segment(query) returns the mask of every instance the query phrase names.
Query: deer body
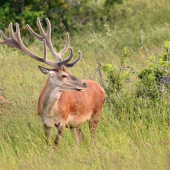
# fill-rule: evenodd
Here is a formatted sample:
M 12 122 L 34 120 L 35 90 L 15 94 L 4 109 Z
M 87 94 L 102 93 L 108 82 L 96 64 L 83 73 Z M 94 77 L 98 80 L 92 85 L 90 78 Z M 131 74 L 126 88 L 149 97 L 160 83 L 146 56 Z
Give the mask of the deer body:
M 87 83 L 89 87 L 82 92 L 74 91 L 59 91 L 59 89 L 55 89 L 50 92 L 48 88 L 48 86 L 45 86 L 40 96 L 37 110 L 42 119 L 44 124 L 49 127 L 54 127 L 58 125 L 59 123 L 71 128 L 78 127 L 84 123 L 85 121 L 90 120 L 92 115 L 96 117 L 99 120 L 101 110 L 105 99 L 105 95 L 104 91 L 96 82 L 89 80 L 82 80 L 82 81 Z M 48 102 L 50 101 L 48 100 L 54 100 L 52 101 Z
M 50 69 L 38 66 L 42 73 L 50 75 L 40 95 L 37 109 L 38 113 L 42 119 L 43 124 L 45 132 L 47 138 L 47 142 L 50 142 L 51 130 L 52 126 L 57 128 L 57 133 L 55 141 L 55 145 L 58 146 L 59 139 L 62 135 L 66 127 L 70 128 L 75 135 L 78 144 L 83 138 L 80 126 L 88 120 L 90 129 L 94 138 L 95 136 L 97 125 L 104 102 L 105 98 L 105 93 L 101 86 L 95 82 L 91 80 L 81 80 L 71 74 L 65 70 L 68 67 L 72 67 L 77 64 L 80 60 L 82 56 L 81 52 L 78 50 L 79 56 L 74 62 L 70 63 L 70 62 L 73 57 L 73 51 L 70 47 L 70 56 L 63 60 L 62 55 L 68 50 L 70 41 L 69 40 L 69 33 L 66 34 L 66 44 L 63 50 L 59 54 L 55 51 L 51 41 L 51 26 L 50 22 L 46 17 L 47 27 L 47 33 L 45 33 L 41 25 L 39 17 L 37 19 L 37 23 L 41 36 L 34 32 L 28 24 L 27 28 L 32 35 L 40 41 L 42 41 L 44 46 L 44 57 L 42 58 L 38 56 L 32 52 L 24 45 L 20 36 L 20 31 L 19 26 L 20 25 L 16 24 L 16 36 L 15 36 L 12 23 L 9 24 L 9 32 L 10 36 L 8 39 L 1 30 L 0 32 L 2 40 L 0 44 L 6 44 L 22 51 L 29 56 L 37 61 L 42 62 L 53 67 L 53 69 Z M 57 62 L 47 59 L 47 54 L 46 45 L 54 57 L 56 58 Z
M 98 121 L 99 121 L 100 115 L 104 102 L 105 98 L 105 94 L 104 90 L 100 86 L 100 85 L 95 82 L 91 80 L 82 80 L 82 82 L 88 84 L 88 86 L 83 92 L 77 91 L 62 91 L 59 86 L 55 86 L 51 80 L 50 82 L 50 76 L 47 81 L 45 86 L 42 91 L 39 98 L 37 110 L 38 113 L 42 119 L 47 138 L 47 142 L 50 143 L 51 132 L 51 128 L 56 127 L 58 130 L 58 136 L 63 136 L 62 135 L 66 127 L 71 129 L 75 135 L 78 144 L 82 139 L 83 141 L 83 136 L 80 126 L 88 120 L 90 129 L 93 136 L 95 139 L 95 135 Z M 54 144 L 58 145 L 59 137 L 57 137 Z M 78 133 L 73 130 L 75 128 Z

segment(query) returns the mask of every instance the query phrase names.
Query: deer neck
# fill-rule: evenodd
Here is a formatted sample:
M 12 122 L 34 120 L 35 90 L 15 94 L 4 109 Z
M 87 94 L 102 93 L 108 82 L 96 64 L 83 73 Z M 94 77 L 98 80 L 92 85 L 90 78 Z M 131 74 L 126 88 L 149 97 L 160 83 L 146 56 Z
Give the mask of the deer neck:
M 58 86 L 54 85 L 51 83 L 50 83 L 49 79 L 48 79 L 46 84 L 42 92 L 43 93 L 42 100 L 42 108 L 43 112 L 46 112 L 48 114 L 52 114 L 52 111 L 56 103 L 59 99 L 62 91 L 60 89 Z

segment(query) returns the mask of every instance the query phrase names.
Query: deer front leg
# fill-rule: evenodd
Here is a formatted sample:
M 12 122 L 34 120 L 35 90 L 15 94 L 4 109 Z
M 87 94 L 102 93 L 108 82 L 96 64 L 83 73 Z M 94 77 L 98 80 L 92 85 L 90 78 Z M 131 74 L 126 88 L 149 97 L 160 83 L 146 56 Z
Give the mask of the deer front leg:
M 59 122 L 59 125 L 55 126 L 57 127 L 57 133 L 54 144 L 56 148 L 58 148 L 59 140 L 62 136 L 65 129 L 65 125 L 61 125 Z
M 46 142 L 47 144 L 51 144 L 51 127 L 46 126 L 48 125 L 43 124 L 44 129 L 46 138 Z

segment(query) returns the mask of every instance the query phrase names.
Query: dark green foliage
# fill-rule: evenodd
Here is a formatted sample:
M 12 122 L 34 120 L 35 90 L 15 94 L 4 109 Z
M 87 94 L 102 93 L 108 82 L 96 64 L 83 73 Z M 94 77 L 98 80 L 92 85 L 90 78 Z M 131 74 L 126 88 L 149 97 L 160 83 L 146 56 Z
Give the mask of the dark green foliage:
M 164 89 L 164 92 L 168 92 L 169 90 L 169 83 L 170 85 L 169 78 L 169 66 L 170 64 L 169 55 L 170 41 L 166 41 L 164 45 L 164 49 L 166 50 L 166 53 L 165 53 L 160 56 L 158 61 L 155 61 L 155 57 L 152 57 L 152 60 L 150 60 L 155 62 L 153 63 L 151 63 L 148 68 L 141 70 L 141 71 L 138 75 L 138 76 L 140 80 L 137 87 L 137 95 L 138 97 L 141 96 L 149 97 L 153 99 L 159 97 L 162 93 L 163 92 L 162 89 Z
M 124 0 L 106 0 L 105 3 L 105 7 L 110 7 L 108 8 L 112 7 L 115 3 L 121 4 L 123 1 Z
M 140 72 L 138 76 L 141 80 L 145 80 L 148 84 L 157 83 L 159 83 L 162 76 L 165 74 L 161 69 L 154 65 L 153 65 L 149 66 L 149 68 L 145 69 L 144 69 Z
M 40 17 L 42 21 L 43 19 L 47 17 L 51 20 L 52 20 L 52 24 L 54 24 L 53 30 L 56 30 L 61 31 L 61 30 L 70 28 L 69 21 L 71 17 L 66 16 L 68 11 L 69 11 L 70 7 L 64 0 L 50 0 L 46 1 L 38 0 L 21 1 L 17 0 L 13 1 L 11 0 L 7 0 L 9 1 L 5 1 L 1 2 L 0 12 L 1 16 L 0 28 L 4 30 L 6 30 L 10 22 L 18 22 L 20 25 L 21 32 L 25 33 L 26 27 L 25 25 L 28 24 L 32 26 L 36 26 L 36 17 Z M 46 25 L 45 21 L 43 25 Z
M 9 0 L 5 1 L 1 1 L 0 4 L 1 5 L 0 10 L 0 16 L 1 14 L 0 23 L 0 29 L 5 30 L 7 30 L 7 28 L 10 22 L 18 22 L 20 25 L 21 32 L 26 32 L 26 28 L 25 25 L 28 24 L 32 26 L 36 26 L 36 18 L 39 17 L 43 20 L 43 25 L 46 26 L 46 24 L 44 20 L 46 17 L 50 19 L 53 26 L 51 31 L 57 31 L 58 34 L 63 32 L 63 30 L 68 31 L 72 29 L 74 30 L 78 30 L 88 23 L 93 20 L 94 21 L 93 25 L 96 26 L 102 25 L 100 23 L 103 19 L 102 8 L 98 6 L 95 2 L 94 4 L 90 0 L 82 1 L 84 0 L 78 1 L 74 1 L 54 0 L 50 0 L 46 1 L 40 0 L 28 0 L 30 1 L 22 0 Z

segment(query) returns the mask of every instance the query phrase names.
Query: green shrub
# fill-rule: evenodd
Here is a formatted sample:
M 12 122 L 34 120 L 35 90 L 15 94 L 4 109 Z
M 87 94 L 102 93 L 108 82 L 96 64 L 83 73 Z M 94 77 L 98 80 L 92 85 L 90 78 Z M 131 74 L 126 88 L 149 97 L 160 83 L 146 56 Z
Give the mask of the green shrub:
M 105 0 L 105 4 L 104 2 L 105 7 L 111 7 L 116 3 L 120 4 L 124 1 L 122 0 Z
M 170 91 L 169 90 L 169 83 L 170 85 L 169 78 L 169 68 L 170 64 L 169 55 L 170 41 L 166 41 L 164 45 L 164 49 L 166 50 L 166 53 L 165 53 L 160 56 L 158 61 L 156 61 L 155 57 L 151 57 L 149 56 L 148 60 L 151 60 L 148 62 L 152 62 L 148 67 L 150 68 L 142 69 L 138 75 L 138 76 L 140 80 L 137 87 L 137 95 L 138 97 L 142 95 L 152 98 L 156 98 L 164 92 Z
M 169 73 L 170 61 L 169 57 L 170 41 L 166 41 L 164 45 L 164 50 L 165 48 L 166 53 L 163 53 L 156 61 L 156 57 L 147 56 L 149 57 L 144 59 L 146 59 L 148 63 L 148 67 L 143 69 L 139 71 L 138 76 L 139 80 L 132 84 L 131 91 L 127 90 L 127 86 L 129 89 L 128 83 L 132 78 L 133 73 L 136 73 L 132 66 L 125 66 L 126 64 L 126 60 L 129 56 L 129 50 L 125 47 L 122 49 L 120 59 L 120 66 L 118 67 L 108 64 L 102 66 L 102 70 L 106 73 L 107 77 L 106 79 L 107 87 L 106 93 L 107 95 L 108 103 L 116 104 L 119 103 L 119 98 L 121 98 L 130 95 L 128 94 L 133 94 L 135 98 L 138 97 L 142 97 L 152 99 L 157 99 L 164 93 L 169 93 L 170 78 Z

